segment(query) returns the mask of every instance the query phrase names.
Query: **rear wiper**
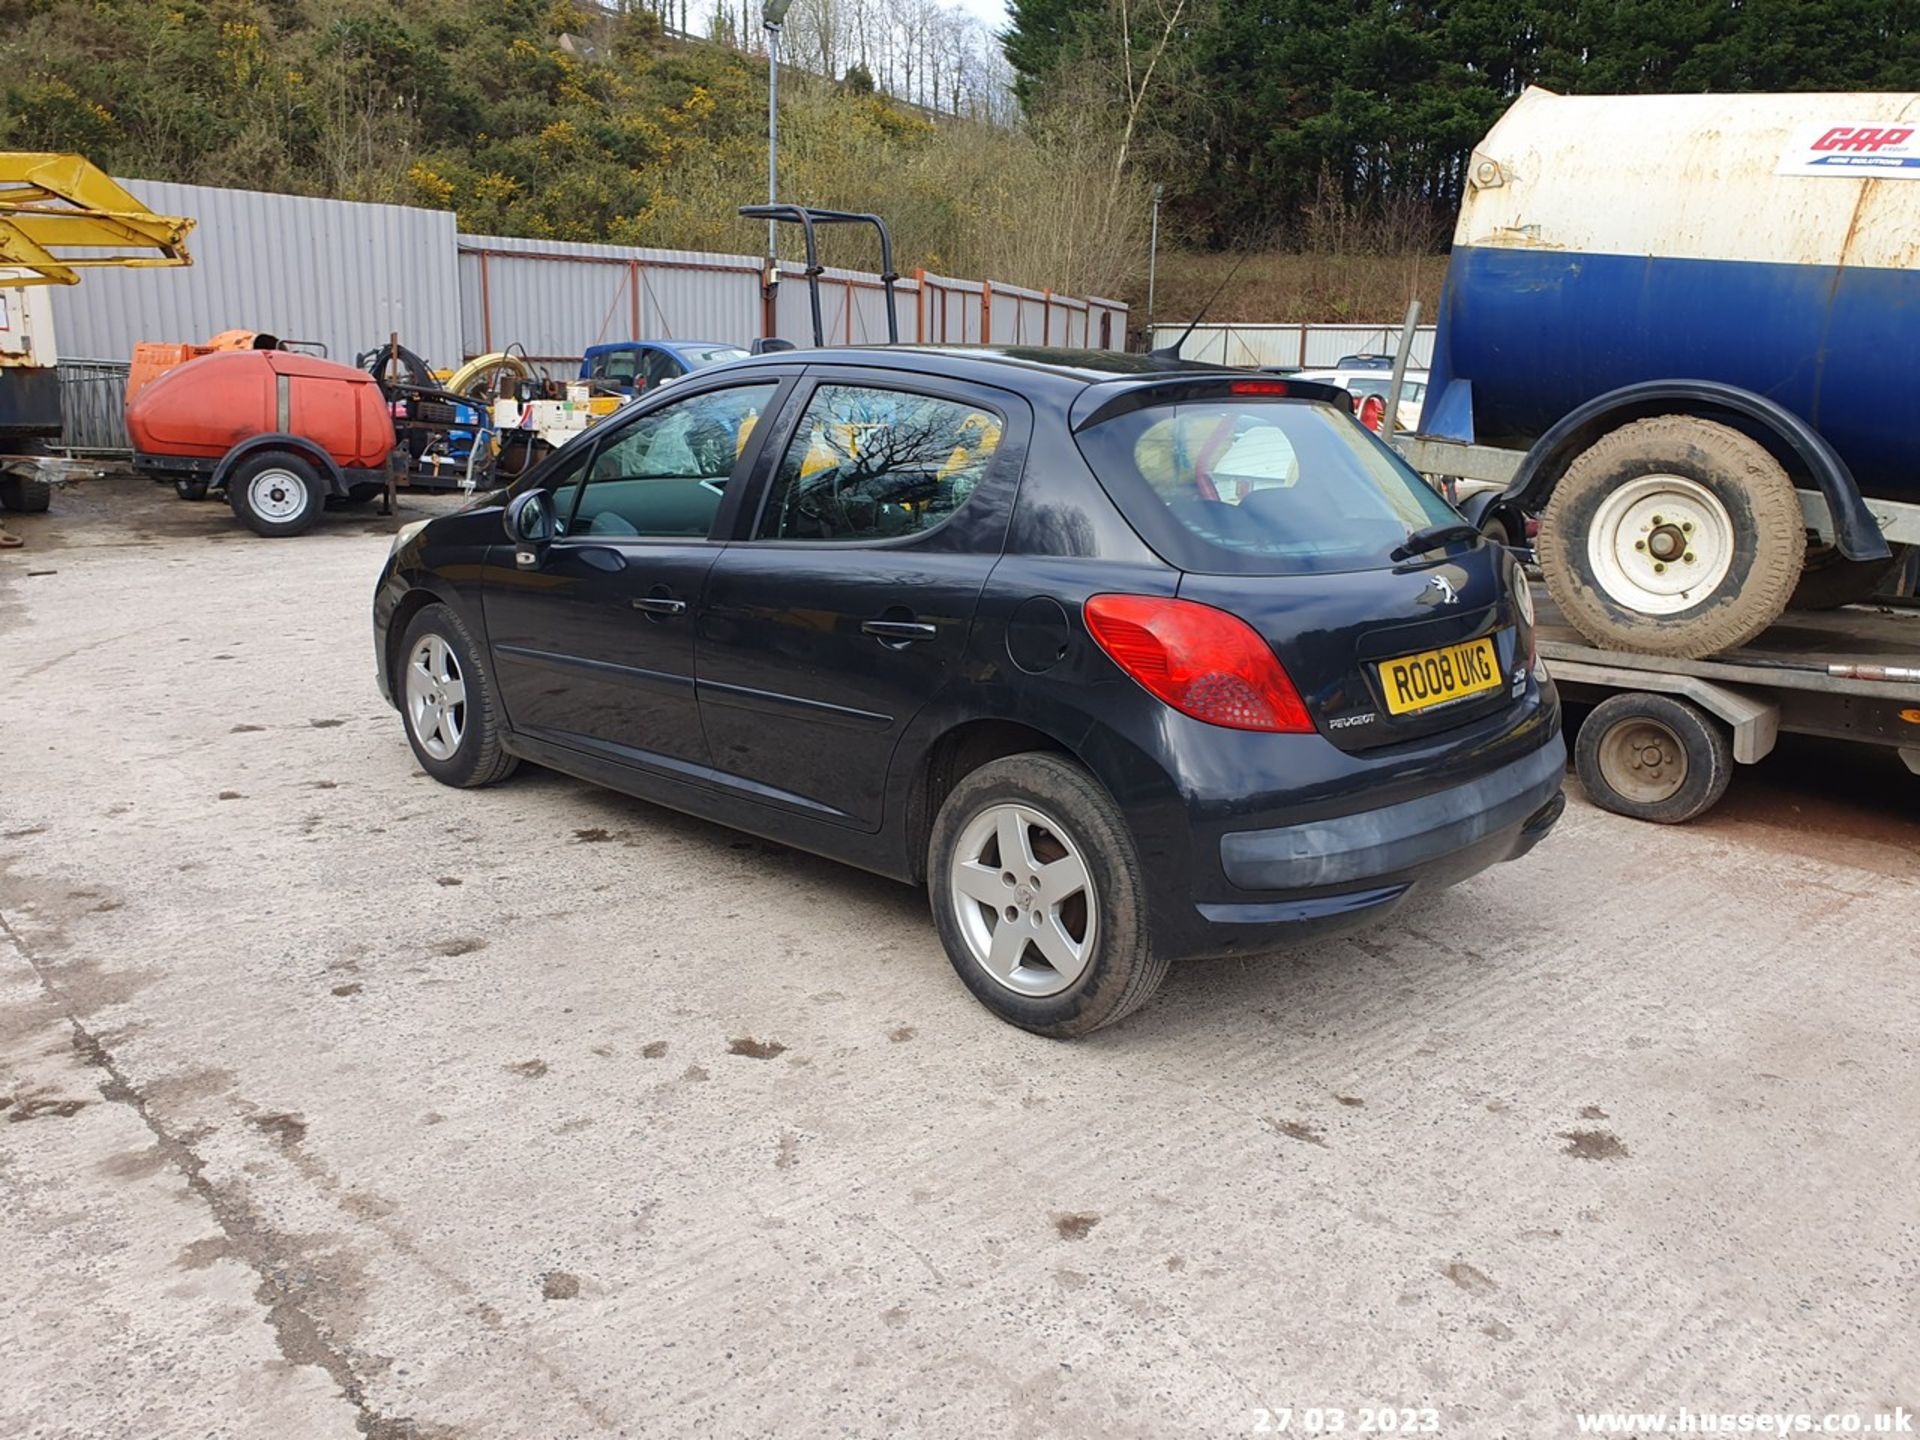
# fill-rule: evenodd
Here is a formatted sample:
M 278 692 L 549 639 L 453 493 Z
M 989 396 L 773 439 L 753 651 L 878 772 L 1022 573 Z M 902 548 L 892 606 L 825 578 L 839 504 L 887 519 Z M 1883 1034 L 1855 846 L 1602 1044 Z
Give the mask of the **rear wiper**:
M 1410 533 L 1402 544 L 1390 552 L 1390 559 L 1397 562 L 1437 549 L 1449 544 L 1478 539 L 1481 532 L 1473 525 L 1465 522 L 1455 521 L 1423 528 Z

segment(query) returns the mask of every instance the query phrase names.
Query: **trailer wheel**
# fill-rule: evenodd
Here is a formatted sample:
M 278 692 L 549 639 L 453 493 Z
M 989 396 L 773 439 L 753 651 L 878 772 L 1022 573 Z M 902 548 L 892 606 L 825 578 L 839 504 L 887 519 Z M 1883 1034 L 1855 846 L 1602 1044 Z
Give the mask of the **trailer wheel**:
M 0 509 L 23 513 L 43 513 L 49 510 L 53 488 L 51 484 L 32 476 L 0 470 Z M 48 454 L 48 445 L 44 440 L 36 438 L 22 438 L 14 441 L 11 447 L 17 455 L 38 456 Z
M 258 534 L 268 538 L 289 537 L 305 532 L 322 512 L 326 487 L 311 463 L 290 451 L 271 450 L 250 455 L 233 468 L 226 481 L 229 502 L 237 517 Z
M 209 488 L 208 482 L 203 479 L 180 478 L 174 481 L 174 487 L 179 498 L 183 500 L 196 502 L 206 500 Z
M 1582 723 L 1575 743 L 1575 770 L 1590 799 L 1616 815 L 1674 825 L 1691 820 L 1712 807 L 1724 795 L 1733 769 L 1730 739 L 1718 722 L 1690 703 L 1662 695 L 1640 692 L 1613 695 L 1594 708 Z
M 21 513 L 41 513 L 49 510 L 53 486 L 44 481 L 9 474 L 0 477 L 0 508 Z
M 1792 597 L 1790 608 L 1804 610 L 1826 610 L 1864 601 L 1874 595 L 1905 559 L 1907 547 L 1894 545 L 1888 559 L 1871 561 L 1848 561 L 1834 546 L 1822 545 L 1809 549 L 1801 577 Z
M 1556 486 L 1542 519 L 1536 550 L 1551 593 L 1567 620 L 1598 647 L 1697 659 L 1744 644 L 1774 622 L 1786 607 L 1800 576 L 1807 541 L 1797 495 L 1785 470 L 1758 442 L 1722 424 L 1683 414 L 1635 421 L 1607 434 L 1578 456 Z

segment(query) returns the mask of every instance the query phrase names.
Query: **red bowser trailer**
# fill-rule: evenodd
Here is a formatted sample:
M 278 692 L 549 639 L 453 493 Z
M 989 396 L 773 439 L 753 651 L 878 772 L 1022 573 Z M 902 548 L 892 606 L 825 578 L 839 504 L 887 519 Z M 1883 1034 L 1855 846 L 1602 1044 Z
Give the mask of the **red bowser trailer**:
M 290 350 L 256 349 L 208 354 L 172 368 L 143 384 L 128 402 L 126 416 L 136 469 L 158 479 L 171 479 L 191 499 L 223 486 L 236 516 L 262 536 L 291 536 L 310 528 L 331 496 L 366 500 L 386 487 L 393 464 L 405 465 L 404 450 L 395 462 L 396 435 L 387 397 L 372 373 Z

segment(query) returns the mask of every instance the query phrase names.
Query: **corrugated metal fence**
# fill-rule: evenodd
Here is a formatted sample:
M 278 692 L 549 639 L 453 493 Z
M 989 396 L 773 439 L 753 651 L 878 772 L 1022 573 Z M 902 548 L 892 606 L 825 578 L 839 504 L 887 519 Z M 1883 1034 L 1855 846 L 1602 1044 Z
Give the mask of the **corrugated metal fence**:
M 458 242 L 461 353 L 470 357 L 518 345 L 531 361 L 551 369 L 577 362 L 588 345 L 631 338 L 706 339 L 744 345 L 759 333 L 758 262 L 746 257 L 514 238 L 461 235 Z
M 137 341 L 198 342 L 226 329 L 257 330 L 325 345 L 331 358 L 348 360 L 398 331 L 410 348 L 446 364 L 460 344 L 458 283 L 453 263 L 457 232 L 451 213 L 149 181 L 122 181 L 150 210 L 198 219 L 188 242 L 195 263 L 184 269 L 104 268 L 88 271 L 79 286 L 53 288 L 55 335 L 61 353 L 128 360 Z
M 130 369 L 129 362 L 59 359 L 57 369 L 62 411 L 62 436 L 65 447 L 77 453 L 109 454 L 129 452 L 130 444 L 124 423 L 123 400 Z
M 519 344 L 534 363 L 552 366 L 574 361 L 588 345 L 633 337 L 713 340 L 744 345 L 763 333 L 759 259 L 749 256 L 462 235 L 459 239 L 462 345 L 469 356 Z M 1114 302 L 915 272 L 895 285 L 899 339 L 905 342 L 1052 345 L 1073 348 L 1121 348 L 1125 342 L 1127 306 Z M 884 343 L 887 337 L 884 288 L 877 274 L 830 268 L 821 277 L 821 326 L 827 344 Z M 811 301 L 802 266 L 782 262 L 775 333 L 801 344 L 812 343 Z
M 1266 324 L 1222 323 L 1196 326 L 1180 348 L 1183 358 L 1242 367 L 1276 366 L 1311 369 L 1331 368 L 1345 355 L 1364 353 L 1392 355 L 1398 347 L 1401 325 L 1314 324 L 1310 323 Z M 1430 364 L 1436 327 L 1423 325 L 1415 331 L 1411 364 L 1424 369 Z M 1153 346 L 1174 344 L 1188 327 L 1178 324 L 1158 324 L 1153 327 Z
M 706 339 L 745 345 L 764 333 L 758 257 L 465 235 L 446 212 L 139 180 L 122 180 L 149 209 L 197 218 L 189 269 L 95 269 L 80 285 L 53 290 L 55 332 L 60 351 L 74 355 L 129 358 L 138 341 L 200 341 L 227 329 L 257 330 L 321 344 L 332 358 L 347 360 L 398 332 L 403 344 L 443 367 L 515 343 L 551 373 L 566 371 L 593 342 L 638 338 Z M 1124 348 L 1128 308 L 1120 303 L 923 274 L 902 278 L 896 291 L 901 340 Z M 823 328 L 829 345 L 886 340 L 883 289 L 876 274 L 831 269 L 822 279 Z M 784 263 L 776 306 L 776 333 L 803 345 L 812 341 L 804 270 Z M 72 370 L 76 413 L 90 415 L 98 376 L 83 365 Z

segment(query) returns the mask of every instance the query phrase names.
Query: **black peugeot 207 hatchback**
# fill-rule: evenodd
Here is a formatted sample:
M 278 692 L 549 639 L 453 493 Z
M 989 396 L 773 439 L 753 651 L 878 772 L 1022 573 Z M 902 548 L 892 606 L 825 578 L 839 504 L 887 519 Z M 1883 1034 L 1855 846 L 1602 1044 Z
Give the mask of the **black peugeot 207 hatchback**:
M 1343 392 L 1319 385 L 1095 352 L 887 348 L 784 353 L 703 370 L 589 430 L 506 489 L 401 532 L 378 584 L 373 620 L 380 680 L 425 771 L 455 787 L 498 782 L 524 759 L 930 889 L 937 932 L 964 984 L 1002 1019 L 1047 1035 L 1082 1036 L 1143 1004 L 1176 957 L 1251 952 L 1387 915 L 1410 897 L 1526 853 L 1559 818 L 1565 754 L 1556 693 L 1536 658 L 1525 576 L 1348 413 Z

